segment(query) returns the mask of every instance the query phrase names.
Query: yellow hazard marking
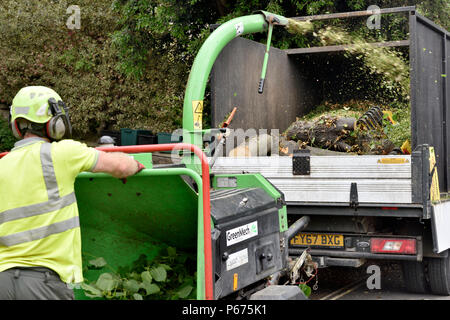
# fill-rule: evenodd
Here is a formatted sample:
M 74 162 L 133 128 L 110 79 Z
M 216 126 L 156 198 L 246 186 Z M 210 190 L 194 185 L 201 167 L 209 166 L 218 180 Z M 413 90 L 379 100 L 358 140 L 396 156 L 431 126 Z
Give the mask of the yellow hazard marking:
M 193 118 L 194 124 L 194 129 L 202 129 L 202 124 L 203 104 L 203 100 L 194 100 L 196 101 L 192 101 Z
M 433 201 L 439 201 L 440 199 L 440 193 L 438 177 L 437 169 L 435 169 L 432 178 L 430 190 L 430 200 Z M 436 159 L 435 154 L 434 147 L 430 147 L 429 150 L 430 158 L 429 156 L 430 169 L 430 173 L 432 173 L 434 168 L 436 164 Z
M 234 291 L 237 290 L 238 286 L 238 275 L 239 274 L 235 273 L 233 279 L 233 289 Z
M 377 163 L 386 164 L 400 164 L 409 163 L 409 160 L 405 158 L 381 158 L 383 159 L 378 159 Z
M 402 144 L 401 149 L 404 154 L 411 154 L 411 146 L 409 140 L 407 140 Z

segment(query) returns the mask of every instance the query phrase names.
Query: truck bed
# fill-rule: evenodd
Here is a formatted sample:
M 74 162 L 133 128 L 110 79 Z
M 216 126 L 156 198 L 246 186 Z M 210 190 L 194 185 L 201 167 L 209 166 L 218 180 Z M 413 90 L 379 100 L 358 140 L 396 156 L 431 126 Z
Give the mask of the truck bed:
M 284 194 L 286 203 L 305 204 L 321 204 L 326 203 L 347 204 L 351 202 L 351 192 L 352 184 L 356 185 L 357 203 L 362 204 L 391 204 L 407 205 L 412 204 L 411 156 L 407 155 L 400 156 L 309 156 L 309 173 L 301 175 L 294 174 L 292 157 L 275 156 L 269 157 L 218 157 L 212 168 L 213 174 L 250 173 L 260 173 Z

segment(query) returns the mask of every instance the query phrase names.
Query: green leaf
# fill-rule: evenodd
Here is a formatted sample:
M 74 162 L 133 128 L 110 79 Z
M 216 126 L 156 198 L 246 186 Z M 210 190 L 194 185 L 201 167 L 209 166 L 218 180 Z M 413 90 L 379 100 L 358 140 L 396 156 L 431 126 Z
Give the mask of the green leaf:
M 168 256 L 176 256 L 177 252 L 176 254 L 176 248 L 172 247 L 169 247 L 167 248 Z
M 102 294 L 91 294 L 87 292 L 85 292 L 85 296 L 91 298 L 102 298 Z
M 99 268 L 103 267 L 107 264 L 106 260 L 102 257 L 100 257 L 89 261 L 89 264 L 95 267 Z
M 136 272 L 131 272 L 128 276 L 129 279 L 133 279 L 137 281 L 140 281 L 141 279 L 141 274 L 140 274 Z
M 158 268 L 152 268 L 150 271 L 151 275 L 154 280 L 158 282 L 162 282 L 166 280 L 167 276 L 167 273 L 164 267 L 160 266 L 156 267 Z
M 176 259 L 176 261 L 180 264 L 184 264 L 188 258 L 188 256 L 184 254 L 179 256 Z
M 187 298 L 192 291 L 193 289 L 193 287 L 189 285 L 187 285 L 178 290 L 177 293 L 178 297 L 182 299 Z
M 165 264 L 159 264 L 159 266 L 163 268 L 167 271 L 173 270 L 172 269 L 169 265 Z
M 140 289 L 140 285 L 139 284 L 136 280 L 132 279 L 124 282 L 123 285 L 124 289 L 125 289 L 131 293 L 136 293 Z
M 151 283 L 152 281 L 152 277 L 149 271 L 145 271 L 141 273 L 141 277 L 144 283 L 145 282 Z
M 308 285 L 304 284 L 300 284 L 299 286 L 301 290 L 302 290 L 306 297 L 309 297 L 311 293 L 311 289 Z
M 134 300 L 143 300 L 142 294 L 141 296 L 139 293 L 134 293 L 133 296 Z
M 141 285 L 142 288 L 146 290 L 146 295 L 151 295 L 160 292 L 160 288 L 155 284 L 150 283 L 146 282 L 143 282 Z
M 102 273 L 99 277 L 97 281 L 96 280 L 96 285 L 100 290 L 105 291 L 110 291 L 114 289 L 117 285 L 118 284 L 118 280 L 116 279 L 114 279 L 113 275 L 109 273 Z
M 81 287 L 85 292 L 85 295 L 89 297 L 101 297 L 102 295 L 102 294 L 101 290 L 100 290 L 93 285 L 85 284 L 87 283 L 83 283 L 82 282 Z

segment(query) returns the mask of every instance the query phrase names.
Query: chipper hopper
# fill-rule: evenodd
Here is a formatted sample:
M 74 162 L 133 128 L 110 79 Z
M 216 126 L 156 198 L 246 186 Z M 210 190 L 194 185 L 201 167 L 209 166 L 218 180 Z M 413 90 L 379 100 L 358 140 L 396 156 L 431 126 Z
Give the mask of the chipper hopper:
M 183 115 L 183 143 L 100 148 L 105 151 L 131 153 L 148 168 L 124 181 L 99 173 L 82 173 L 77 177 L 75 189 L 79 207 L 83 254 L 88 258 L 103 257 L 113 269 L 129 264 L 143 254 L 149 257 L 155 256 L 160 249 L 166 245 L 196 252 L 197 262 L 196 277 L 197 299 L 219 299 L 253 286 L 253 292 L 263 289 L 267 283 L 267 278 L 288 268 L 287 244 L 290 238 L 307 223 L 307 216 L 289 229 L 283 194 L 259 174 L 210 175 L 208 159 L 203 151 L 203 136 L 215 130 L 202 130 L 202 114 L 206 83 L 215 59 L 228 42 L 240 35 L 268 30 L 270 39 L 274 24 L 285 25 L 287 20 L 283 17 L 265 12 L 233 19 L 217 28 L 204 43 L 195 60 L 189 78 L 185 95 Z M 152 151 L 170 151 L 182 154 L 182 165 L 152 166 Z M 285 290 L 280 287 L 272 296 L 266 295 L 262 297 L 304 298 L 298 286 L 288 287 L 299 291 Z M 100 271 L 96 270 L 85 270 L 84 276 L 87 281 L 95 281 Z M 256 90 L 263 91 L 268 49 L 259 86 Z M 82 290 L 76 290 L 76 298 L 86 298 Z

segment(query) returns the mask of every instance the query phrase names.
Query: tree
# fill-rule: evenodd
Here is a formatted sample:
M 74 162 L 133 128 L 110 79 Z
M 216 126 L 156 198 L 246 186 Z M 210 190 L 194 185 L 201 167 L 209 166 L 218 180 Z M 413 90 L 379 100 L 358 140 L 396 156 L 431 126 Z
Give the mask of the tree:
M 170 59 L 181 60 L 190 65 L 197 51 L 210 32 L 209 28 L 212 24 L 221 23 L 238 16 L 247 15 L 259 10 L 264 10 L 290 17 L 328 13 L 361 10 L 365 10 L 374 2 L 370 0 L 347 0 L 343 1 L 323 0 L 318 1 L 308 0 L 217 0 L 213 1 L 205 0 L 115 0 L 112 7 L 120 16 L 118 31 L 114 33 L 113 42 L 118 48 L 121 59 L 120 70 L 128 74 L 132 74 L 139 77 L 145 68 L 152 65 L 149 59 L 149 52 L 157 51 L 161 54 L 167 55 Z M 450 7 L 447 0 L 430 1 L 378 0 L 377 5 L 383 8 L 410 5 L 417 5 L 421 12 L 446 28 L 450 28 Z M 380 39 L 389 37 L 393 40 L 398 40 L 407 35 L 406 17 L 397 15 L 388 15 L 383 32 L 369 34 Z M 282 49 L 290 47 L 303 47 L 308 45 L 312 39 L 304 36 L 293 36 L 276 28 L 273 38 L 273 45 Z M 365 25 L 365 20 L 356 24 L 349 19 L 344 22 L 344 26 L 356 33 L 368 35 L 368 31 Z M 261 41 L 265 36 L 254 35 L 249 37 Z

